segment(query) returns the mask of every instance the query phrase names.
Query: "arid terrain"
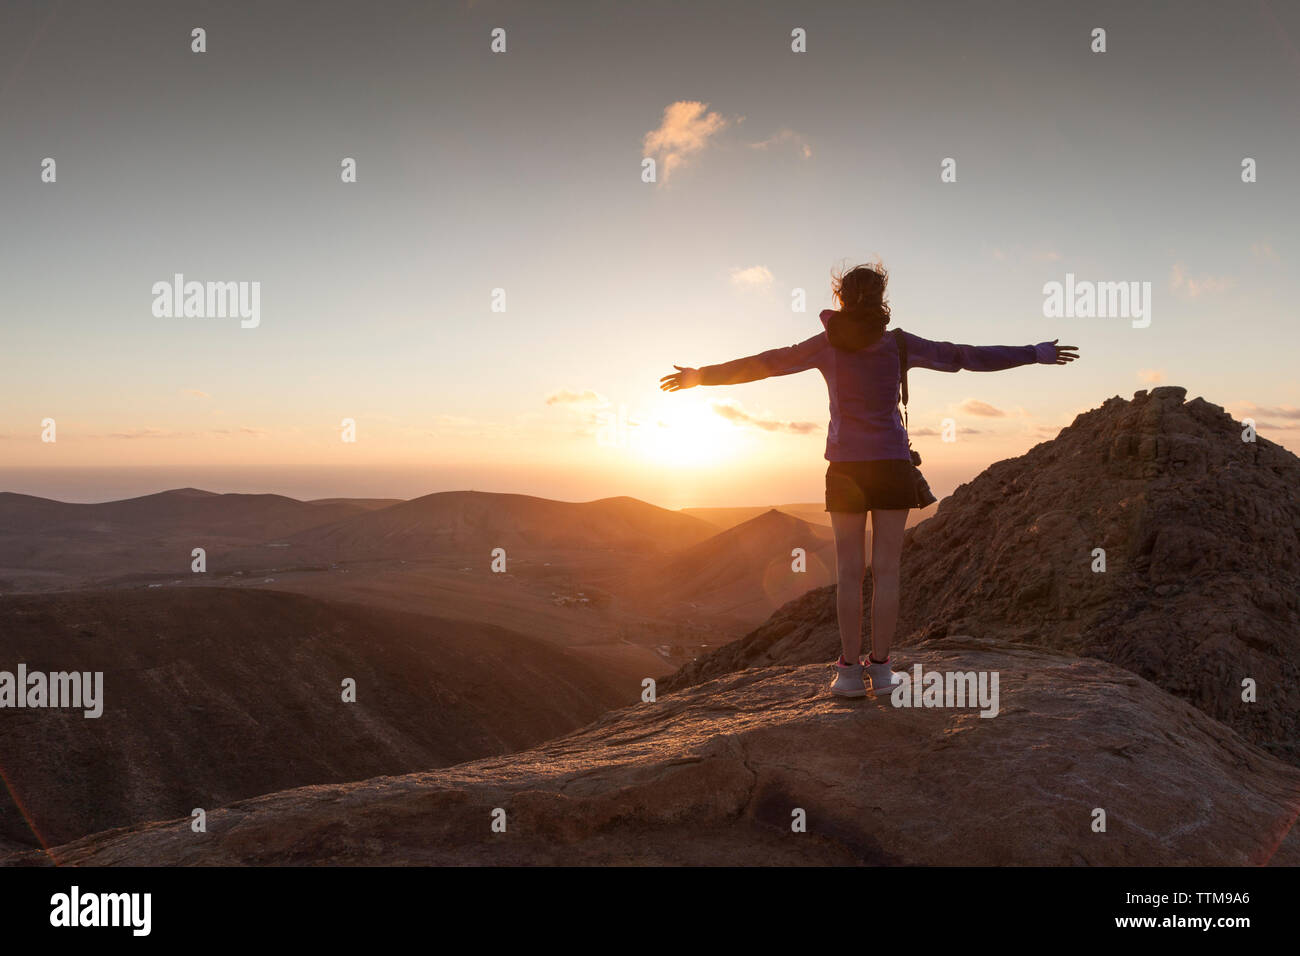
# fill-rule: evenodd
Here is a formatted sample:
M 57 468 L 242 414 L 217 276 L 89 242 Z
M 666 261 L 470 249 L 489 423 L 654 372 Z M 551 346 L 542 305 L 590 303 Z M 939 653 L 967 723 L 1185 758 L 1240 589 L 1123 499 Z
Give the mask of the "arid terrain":
M 624 497 L 577 504 L 466 491 L 399 502 L 297 502 L 272 496 L 213 496 L 190 489 L 95 507 L 0 495 L 5 526 L 0 660 L 48 669 L 104 670 L 109 705 L 98 722 L 60 711 L 6 712 L 0 732 L 10 803 L 0 805 L 0 854 L 7 864 L 802 864 L 1299 865 L 1300 651 L 1300 459 L 1266 439 L 1243 443 L 1241 426 L 1219 407 L 1165 387 L 1107 401 L 1022 456 L 993 464 L 905 534 L 898 667 L 1000 675 L 996 717 L 969 707 L 896 708 L 885 698 L 843 702 L 827 695 L 828 664 L 838 652 L 832 546 L 826 527 L 782 510 L 677 513 Z M 190 549 L 211 542 L 207 572 L 189 572 Z M 225 497 L 240 519 L 201 528 Z M 340 680 L 357 679 L 357 703 L 340 702 Z M 209 810 L 206 834 L 190 828 L 193 807 Z M 258 520 L 275 521 L 276 534 L 257 539 Z M 505 548 L 505 571 L 492 570 L 495 547 Z
M 521 496 L 452 491 L 409 501 L 335 499 L 308 503 L 276 495 L 221 495 L 190 488 L 100 505 L 79 505 L 0 493 L 0 669 L 103 671 L 108 700 L 102 718 L 87 720 L 76 710 L 6 710 L 0 723 L 0 761 L 8 785 L 0 806 L 0 840 L 53 845 L 89 833 L 291 787 L 410 772 L 518 750 L 582 726 L 608 710 L 638 700 L 644 679 L 669 676 L 682 663 L 748 631 L 794 594 L 828 583 L 827 530 L 772 511 L 727 528 L 625 497 L 578 504 Z M 808 550 L 807 573 L 790 571 L 794 547 Z M 342 679 L 357 681 L 357 704 L 341 703 Z M 206 569 L 192 570 L 194 548 L 206 550 Z M 715 574 L 702 581 L 695 572 L 716 558 Z M 674 590 L 644 587 L 659 577 Z

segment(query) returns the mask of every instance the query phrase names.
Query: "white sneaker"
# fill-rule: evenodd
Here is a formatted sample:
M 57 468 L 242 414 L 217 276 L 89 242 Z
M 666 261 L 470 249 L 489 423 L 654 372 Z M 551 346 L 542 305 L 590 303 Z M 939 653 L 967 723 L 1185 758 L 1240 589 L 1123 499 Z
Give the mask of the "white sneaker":
M 864 659 L 863 671 L 869 680 L 872 692 L 877 696 L 891 694 L 896 684 L 900 683 L 906 679 L 906 675 L 892 670 L 892 657 L 887 658 L 885 662 L 877 663 L 871 660 L 869 656 Z
M 866 697 L 867 689 L 863 679 L 864 668 L 862 664 L 844 664 L 837 660 L 834 666 L 836 671 L 836 678 L 831 687 L 831 693 L 837 696 L 855 698 Z

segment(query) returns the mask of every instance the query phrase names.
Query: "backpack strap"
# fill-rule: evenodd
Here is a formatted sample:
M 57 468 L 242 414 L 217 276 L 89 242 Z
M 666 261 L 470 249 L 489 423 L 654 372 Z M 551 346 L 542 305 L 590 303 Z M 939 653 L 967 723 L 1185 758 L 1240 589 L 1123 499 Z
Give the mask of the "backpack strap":
M 899 359 L 901 400 L 903 405 L 905 429 L 907 426 L 908 383 L 907 372 L 908 368 L 907 359 L 907 346 L 904 332 L 899 328 L 894 328 L 892 332 L 896 342 Z

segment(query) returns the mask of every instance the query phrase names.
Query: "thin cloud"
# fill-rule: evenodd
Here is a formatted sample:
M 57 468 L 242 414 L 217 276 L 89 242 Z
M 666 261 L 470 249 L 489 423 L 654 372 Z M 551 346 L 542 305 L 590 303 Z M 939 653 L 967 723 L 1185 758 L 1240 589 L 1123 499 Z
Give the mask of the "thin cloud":
M 972 415 L 982 417 L 1006 417 L 1007 413 L 1003 410 L 985 402 L 973 399 L 967 399 L 957 407 L 959 411 Z
M 708 104 L 698 101 L 676 101 L 665 108 L 661 125 L 645 134 L 644 147 L 646 155 L 655 158 L 660 173 L 659 182 L 667 182 L 670 176 L 687 162 L 689 158 L 705 149 L 715 135 L 728 126 L 730 121 L 719 113 L 708 111 Z
M 806 159 L 811 158 L 812 152 L 810 145 L 803 135 L 789 129 L 782 129 L 771 137 L 760 142 L 748 144 L 750 148 L 758 150 L 767 150 L 773 147 L 789 145 L 794 147 L 802 157 Z
M 585 389 L 580 391 L 564 388 L 552 393 L 546 397 L 545 404 L 549 406 L 556 405 L 587 405 L 599 407 L 609 406 L 609 400 L 592 389 Z
M 146 439 L 192 437 L 194 433 L 177 432 L 154 428 L 138 428 L 127 431 L 110 433 L 105 437 L 113 439 L 129 440 Z
M 731 280 L 734 285 L 744 288 L 766 288 L 771 286 L 774 280 L 773 274 L 765 266 L 756 265 L 745 268 L 732 268 L 730 275 Z
M 1250 251 L 1253 256 L 1259 259 L 1271 262 L 1277 262 L 1280 258 L 1271 245 L 1271 244 L 1265 241 L 1259 241 L 1251 244 Z
M 109 433 L 104 435 L 92 435 L 86 436 L 93 439 L 106 438 L 116 440 L 183 439 L 220 437 L 243 435 L 259 438 L 268 437 L 270 433 L 263 429 L 244 426 L 237 430 L 223 429 L 215 429 L 192 431 L 180 431 L 149 427 L 144 427 Z
M 1143 369 L 1138 372 L 1139 380 L 1146 384 L 1157 385 L 1163 383 L 1166 379 L 1166 372 L 1162 369 Z
M 942 431 L 928 427 L 909 427 L 908 432 L 909 437 L 942 437 Z M 961 436 L 988 434 L 986 430 L 967 427 L 958 427 L 956 433 Z
M 210 394 L 197 389 L 183 389 L 181 394 L 192 397 L 207 399 L 211 398 Z
M 712 403 L 713 411 L 721 417 L 737 425 L 752 427 L 771 432 L 783 432 L 795 434 L 808 434 L 817 431 L 820 426 L 812 422 L 783 421 L 775 418 L 755 415 L 745 411 L 737 402 L 727 400 Z
M 263 429 L 244 426 L 237 429 L 215 429 L 201 432 L 181 433 L 189 437 L 196 437 L 242 435 L 246 435 L 258 438 L 269 437 L 270 433 Z M 294 428 L 290 432 L 300 433 L 300 429 Z
M 1249 402 L 1237 403 L 1234 407 L 1243 409 L 1248 417 L 1265 416 L 1290 420 L 1300 420 L 1300 408 L 1289 406 L 1259 406 Z
M 1170 272 L 1170 286 L 1173 291 L 1194 299 L 1208 293 L 1218 293 L 1226 291 L 1235 285 L 1234 278 L 1223 276 L 1192 276 L 1187 274 L 1186 269 L 1182 263 L 1175 263 Z

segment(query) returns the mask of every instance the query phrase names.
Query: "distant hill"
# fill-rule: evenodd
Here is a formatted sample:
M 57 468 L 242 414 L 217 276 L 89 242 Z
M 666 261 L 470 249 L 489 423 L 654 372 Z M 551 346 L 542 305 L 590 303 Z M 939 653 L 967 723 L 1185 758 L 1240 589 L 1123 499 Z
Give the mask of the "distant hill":
M 360 510 L 376 510 L 400 503 L 408 499 L 392 498 L 323 498 L 310 500 L 306 503 L 319 506 L 332 505 L 352 506 Z
M 203 547 L 211 554 L 219 550 L 251 545 L 365 512 L 367 508 L 343 499 L 317 505 L 273 494 L 217 494 L 189 487 L 125 500 L 89 504 L 67 503 L 22 494 L 0 493 L 0 590 L 23 589 L 28 583 L 73 585 L 135 573 L 189 573 L 192 548 Z
M 659 559 L 629 575 L 620 585 L 620 593 L 628 594 L 662 614 L 688 615 L 694 610 L 714 616 L 724 615 L 752 626 L 768 617 L 773 610 L 803 593 L 831 582 L 835 576 L 834 544 L 831 532 L 773 509 L 698 543 Z M 795 548 L 805 551 L 805 571 L 793 571 Z
M 709 522 L 721 530 L 725 530 L 774 510 L 796 517 L 811 524 L 830 526 L 829 514 L 824 511 L 824 503 L 803 503 L 797 504 L 756 506 L 687 508 L 680 509 L 681 513 L 690 515 Z
M 365 607 L 270 591 L 217 588 L 159 588 L 0 597 L 0 670 L 104 671 L 104 716 L 86 720 L 81 710 L 7 709 L 0 713 L 0 762 L 8 788 L 0 788 L 0 843 L 45 841 L 59 843 L 93 831 L 178 815 L 281 789 L 421 770 L 520 749 L 583 725 L 609 709 L 637 699 L 637 681 L 619 689 L 596 664 L 501 627 Z M 343 678 L 356 680 L 357 703 L 341 702 Z
M 523 495 L 467 491 L 435 493 L 411 500 L 323 498 L 309 503 L 278 495 L 218 494 L 187 487 L 131 499 L 95 504 L 75 504 L 11 493 L 0 493 L 0 592 L 95 585 L 166 573 L 189 577 L 192 549 L 205 548 L 211 572 L 301 563 L 418 558 L 470 551 L 487 555 L 493 548 L 615 550 L 652 554 L 688 546 L 716 533 L 715 525 L 626 496 L 575 504 Z
M 580 503 L 563 502 L 525 495 L 464 491 L 435 493 L 378 510 L 359 514 L 287 537 L 290 554 L 318 560 L 409 559 L 451 552 L 471 551 L 486 554 L 496 547 L 535 549 L 605 549 L 646 552 L 665 551 L 689 546 L 713 534 L 716 529 L 702 520 L 625 496 Z
M 225 536 L 258 539 L 284 535 L 367 510 L 342 498 L 320 506 L 283 496 L 270 494 L 217 494 L 187 487 L 134 498 L 95 504 L 68 503 L 5 492 L 0 494 L 0 527 L 6 533 L 38 531 L 44 534 L 198 534 L 218 532 Z
M 800 519 L 810 524 L 829 528 L 831 524 L 830 514 L 825 511 L 824 501 L 763 506 L 699 508 L 682 508 L 680 512 L 700 518 L 724 530 L 754 518 L 772 509 Z M 913 510 L 909 513 L 906 526 L 912 527 L 934 514 L 932 509 Z

